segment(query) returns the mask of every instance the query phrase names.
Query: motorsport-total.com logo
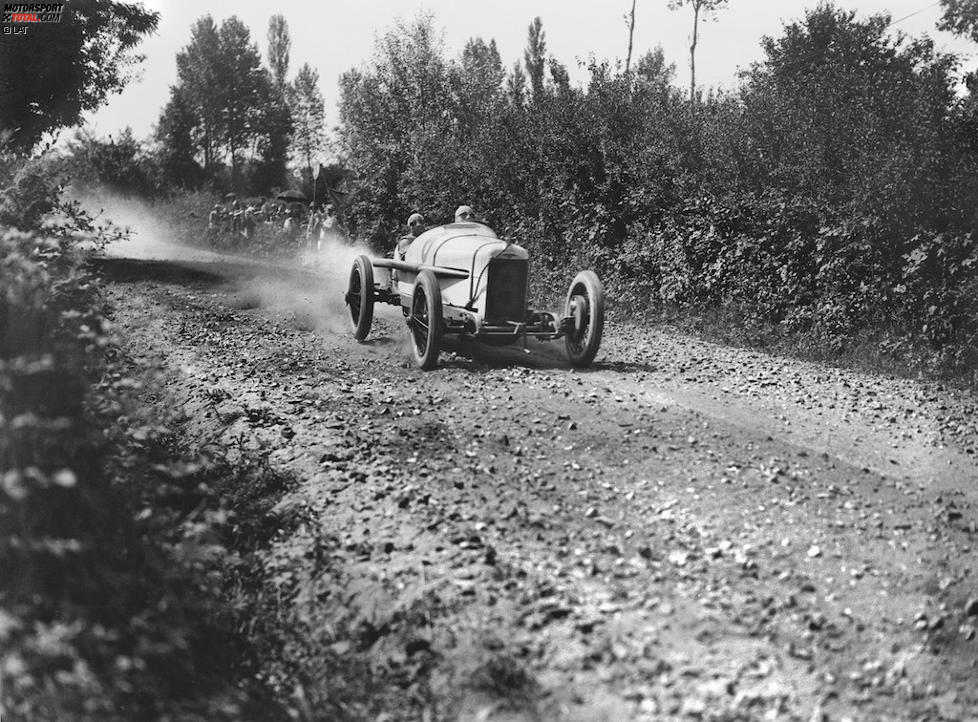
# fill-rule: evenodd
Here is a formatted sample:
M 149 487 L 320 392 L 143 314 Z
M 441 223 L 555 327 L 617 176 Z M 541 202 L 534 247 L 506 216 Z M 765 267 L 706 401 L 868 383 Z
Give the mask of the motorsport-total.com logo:
M 26 33 L 27 28 L 30 24 L 41 23 L 60 23 L 64 15 L 65 3 L 18 3 L 4 2 L 2 20 L 4 34 L 21 34 Z

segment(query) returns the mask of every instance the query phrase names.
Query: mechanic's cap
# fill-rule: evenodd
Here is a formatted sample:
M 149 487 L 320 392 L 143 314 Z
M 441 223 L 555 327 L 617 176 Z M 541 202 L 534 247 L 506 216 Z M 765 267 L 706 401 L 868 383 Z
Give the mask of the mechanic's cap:
M 469 205 L 463 205 L 458 207 L 455 213 L 455 221 L 474 219 L 475 215 L 474 211 Z
M 409 226 L 413 225 L 424 224 L 425 220 L 423 216 L 419 213 L 414 213 L 409 217 L 408 222 Z

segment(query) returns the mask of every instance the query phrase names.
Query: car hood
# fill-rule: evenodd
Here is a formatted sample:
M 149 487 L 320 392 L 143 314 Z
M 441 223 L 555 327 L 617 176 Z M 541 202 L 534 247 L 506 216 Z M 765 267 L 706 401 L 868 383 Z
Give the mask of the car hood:
M 490 227 L 477 223 L 453 223 L 428 230 L 419 236 L 410 246 L 405 257 L 406 262 L 461 269 L 474 273 L 481 269 L 492 259 L 501 255 L 507 258 L 520 259 L 528 259 L 526 249 L 498 238 Z

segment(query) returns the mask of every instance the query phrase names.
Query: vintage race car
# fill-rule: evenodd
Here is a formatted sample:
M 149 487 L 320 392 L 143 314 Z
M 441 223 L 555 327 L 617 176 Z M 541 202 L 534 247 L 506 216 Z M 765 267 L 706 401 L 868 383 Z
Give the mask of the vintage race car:
M 416 365 L 428 371 L 436 366 L 445 333 L 493 345 L 507 345 L 531 337 L 543 340 L 564 338 L 570 363 L 577 367 L 589 366 L 598 352 L 603 330 L 605 298 L 602 284 L 592 271 L 582 271 L 572 279 L 561 315 L 530 310 L 527 305 L 529 255 L 524 248 L 499 238 L 488 226 L 470 221 L 435 227 L 421 234 L 410 245 L 403 259 L 357 257 L 352 267 L 345 297 L 356 339 L 365 340 L 370 332 L 376 302 L 400 306 L 410 329 L 412 354 Z M 386 269 L 376 275 L 374 269 Z

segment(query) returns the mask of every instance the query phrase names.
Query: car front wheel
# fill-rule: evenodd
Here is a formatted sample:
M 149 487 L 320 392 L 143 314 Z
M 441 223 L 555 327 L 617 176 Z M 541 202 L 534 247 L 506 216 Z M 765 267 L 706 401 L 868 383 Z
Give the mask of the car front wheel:
M 443 312 L 441 291 L 436 277 L 430 270 L 424 270 L 417 277 L 412 296 L 411 310 L 408 321 L 412 337 L 412 351 L 415 364 L 423 370 L 430 370 L 436 366 L 439 354 L 443 330 Z
M 586 367 L 592 363 L 598 351 L 603 331 L 605 298 L 603 286 L 595 273 L 591 271 L 581 271 L 573 280 L 569 289 L 565 305 L 564 315 L 573 318 L 573 328 L 565 337 L 566 350 L 571 364 L 576 367 Z

